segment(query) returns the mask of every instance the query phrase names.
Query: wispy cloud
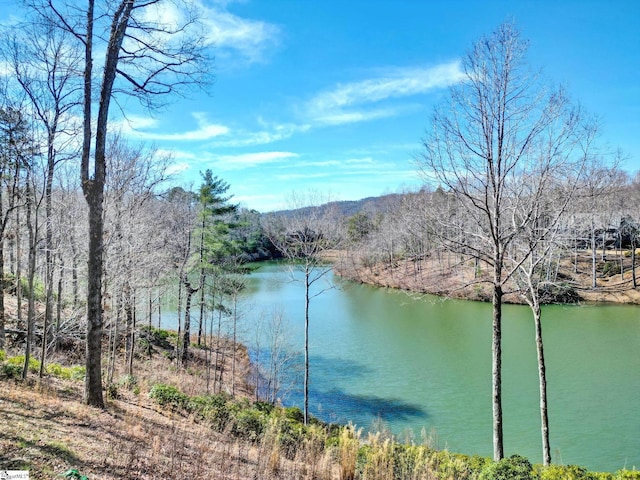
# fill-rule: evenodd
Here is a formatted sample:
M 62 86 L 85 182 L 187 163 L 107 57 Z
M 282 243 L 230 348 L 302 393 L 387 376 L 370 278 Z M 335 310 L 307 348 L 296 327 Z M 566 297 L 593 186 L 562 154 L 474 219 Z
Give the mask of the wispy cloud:
M 359 122 L 396 115 L 401 110 L 400 106 L 379 105 L 384 101 L 427 93 L 435 89 L 444 88 L 460 81 L 463 75 L 459 60 L 427 68 L 414 67 L 390 69 L 382 75 L 365 80 L 338 85 L 334 88 L 320 93 L 307 102 L 305 110 L 307 115 L 316 123 L 331 125 Z
M 207 32 L 207 40 L 216 50 L 216 57 L 240 56 L 246 62 L 251 63 L 264 61 L 267 50 L 279 44 L 282 30 L 276 25 L 264 21 L 245 18 L 235 15 L 227 10 L 229 2 L 215 2 L 212 6 L 199 1 L 199 8 L 202 16 L 202 20 Z
M 269 124 L 261 119 L 258 122 L 261 129 L 254 131 L 234 131 L 232 136 L 227 139 L 216 140 L 210 145 L 213 147 L 245 147 L 270 144 L 278 141 L 287 139 L 298 133 L 304 132 L 309 130 L 311 126 L 307 124 L 303 125 L 291 123 L 279 124 Z
M 173 133 L 166 133 L 151 131 L 159 126 L 156 120 L 148 117 L 130 117 L 121 122 L 121 130 L 130 136 L 141 140 L 164 141 L 181 141 L 185 142 L 194 141 L 204 141 L 230 134 L 230 130 L 227 126 L 209 122 L 204 113 L 198 112 L 193 112 L 192 116 L 196 121 L 198 128 L 188 131 Z
M 235 170 L 269 164 L 278 163 L 289 159 L 299 157 L 296 153 L 291 152 L 273 151 L 257 152 L 232 155 L 218 155 L 213 157 L 213 163 L 222 170 Z
M 326 172 L 324 173 L 299 173 L 281 174 L 274 176 L 279 180 L 305 180 L 312 179 L 329 177 L 330 173 Z
M 175 163 L 168 166 L 165 173 L 169 176 L 176 175 L 178 175 L 187 171 L 190 170 L 191 166 L 189 163 L 185 162 L 178 162 L 180 163 Z

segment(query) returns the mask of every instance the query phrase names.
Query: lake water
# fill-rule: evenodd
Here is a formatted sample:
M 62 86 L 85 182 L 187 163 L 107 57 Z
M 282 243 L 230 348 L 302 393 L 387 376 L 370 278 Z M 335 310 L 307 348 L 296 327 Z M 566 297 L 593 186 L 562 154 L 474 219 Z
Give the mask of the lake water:
M 491 305 L 479 302 L 444 300 L 429 296 L 410 296 L 402 292 L 341 281 L 330 277 L 338 286 L 310 300 L 310 413 L 325 421 L 353 423 L 365 430 L 382 423 L 401 437 L 411 431 L 418 442 L 423 428 L 437 441 L 439 447 L 468 454 L 492 455 L 491 370 Z M 595 471 L 614 471 L 621 468 L 640 468 L 640 306 L 550 306 L 543 308 L 543 331 L 547 364 L 551 446 L 553 463 L 581 465 Z M 538 381 L 532 316 L 529 307 L 506 305 L 503 314 L 503 399 L 505 455 L 520 453 L 536 463 L 541 462 L 541 448 Z M 290 281 L 290 272 L 283 266 L 266 264 L 250 276 L 242 308 L 242 340 L 250 346 L 256 338 L 252 328 L 275 308 L 285 311 L 287 328 L 297 351 L 303 352 L 304 326 L 304 285 Z M 301 386 L 285 399 L 285 404 L 302 406 Z

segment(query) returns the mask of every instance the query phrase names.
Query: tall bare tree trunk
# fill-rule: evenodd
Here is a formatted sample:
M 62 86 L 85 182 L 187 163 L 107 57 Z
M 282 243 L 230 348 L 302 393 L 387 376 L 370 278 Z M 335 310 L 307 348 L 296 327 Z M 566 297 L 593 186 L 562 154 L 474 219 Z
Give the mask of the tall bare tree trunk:
M 541 309 L 536 297 L 534 294 L 531 307 L 533 312 L 534 319 L 536 347 L 538 364 L 540 404 L 541 426 L 543 457 L 543 462 L 545 466 L 550 465 L 551 461 L 551 454 L 549 436 L 549 423 L 548 418 L 547 395 L 546 367 L 545 363 L 541 319 Z
M 597 272 L 596 268 L 597 260 L 596 244 L 595 223 L 593 216 L 591 219 L 591 236 L 592 270 L 592 288 L 597 288 Z
M 103 251 L 104 247 L 103 230 L 104 187 L 106 180 L 106 141 L 109 109 L 121 47 L 134 5 L 132 0 L 122 0 L 113 16 L 106 54 L 99 100 L 99 106 L 96 127 L 93 176 L 89 176 L 89 167 L 91 138 L 91 115 L 92 87 L 94 0 L 89 0 L 87 12 L 87 32 L 85 38 L 85 55 L 84 124 L 81 175 L 82 188 L 89 207 L 89 235 L 87 301 L 86 377 L 85 382 L 85 402 L 89 405 L 104 409 L 101 372 L 101 354 L 103 321 L 102 314 L 102 289 Z
M 29 249 L 28 258 L 28 285 L 29 291 L 27 321 L 27 334 L 26 338 L 24 367 L 21 378 L 26 379 L 30 360 L 35 325 L 35 306 L 34 283 L 36 265 L 37 221 L 35 226 L 33 216 L 33 192 L 31 188 L 29 170 L 27 170 L 26 184 L 27 183 L 26 219 L 28 234 Z
M 309 415 L 308 411 L 309 405 L 308 397 L 309 391 L 309 317 L 310 295 L 310 277 L 311 273 L 308 266 L 305 270 L 305 327 L 304 350 L 304 407 L 303 414 L 304 424 L 307 425 L 309 420 Z
M 45 285 L 45 312 L 42 341 L 41 360 L 39 375 L 42 379 L 45 369 L 47 346 L 50 330 L 53 323 L 53 283 L 54 271 L 53 238 L 52 191 L 53 178 L 55 167 L 55 154 L 54 145 L 57 128 L 57 117 L 55 117 L 53 124 L 49 126 L 49 132 L 47 142 L 47 166 L 45 192 Z
M 191 306 L 192 298 L 194 293 L 198 292 L 198 288 L 193 288 L 189 282 L 185 274 L 183 281 L 187 293 L 185 303 L 184 331 L 183 338 L 183 342 L 181 356 L 182 366 L 186 368 L 188 361 L 188 351 L 190 343 Z
M 495 267 L 494 273 L 493 298 L 492 296 L 493 312 L 492 341 L 492 400 L 493 422 L 493 444 L 494 458 L 496 461 L 503 458 L 504 454 L 503 441 L 501 377 L 502 343 L 501 331 L 502 317 L 502 297 L 503 293 L 499 278 L 500 274 L 498 267 Z

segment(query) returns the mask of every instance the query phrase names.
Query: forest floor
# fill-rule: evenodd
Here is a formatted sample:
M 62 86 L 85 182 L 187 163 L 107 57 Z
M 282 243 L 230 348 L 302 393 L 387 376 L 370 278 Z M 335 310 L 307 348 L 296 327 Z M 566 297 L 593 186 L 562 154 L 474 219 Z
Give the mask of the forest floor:
M 350 252 L 334 252 L 331 257 L 337 273 L 344 278 L 363 283 L 379 286 L 401 289 L 409 292 L 424 293 L 453 298 L 483 301 L 491 301 L 491 271 L 489 266 L 477 266 L 473 260 L 459 258 L 454 256 L 434 255 L 418 261 L 402 260 L 366 265 L 361 254 Z M 621 255 L 613 251 L 605 251 L 605 261 L 602 260 L 602 252 L 597 252 L 597 286 L 592 288 L 592 253 L 583 251 L 575 257 L 562 259 L 559 263 L 558 270 L 559 283 L 569 285 L 578 296 L 580 302 L 640 304 L 640 288 L 633 288 L 630 258 L 627 251 L 622 254 L 625 275 L 621 275 L 619 266 Z M 522 297 L 515 293 L 515 286 L 512 281 L 503 288 L 505 294 L 504 301 L 508 303 L 523 303 Z M 640 285 L 640 269 L 637 265 L 638 283 Z M 605 275 L 606 268 L 617 273 Z
M 201 395 L 207 393 L 206 371 L 203 367 L 203 351 L 194 349 L 190 364 L 187 369 L 178 368 L 160 348 L 149 358 L 143 351 L 134 361 L 134 384 L 124 368 L 116 369 L 113 379 L 115 387 L 105 392 L 105 409 L 86 406 L 82 401 L 84 382 L 46 374 L 41 378 L 31 371 L 26 381 L 0 377 L 0 470 L 29 470 L 30 479 L 53 479 L 73 469 L 91 479 L 235 479 L 256 478 L 256 450 L 252 444 L 215 431 L 185 414 L 160 407 L 149 396 L 150 387 L 159 383 L 175 386 L 188 395 Z M 239 345 L 237 367 L 237 395 L 250 398 L 253 392 L 248 382 L 250 363 L 246 350 Z M 68 366 L 79 359 L 78 352 L 57 353 L 51 360 Z M 231 356 L 227 356 L 224 371 L 227 376 L 231 371 Z M 23 352 L 8 349 L 6 357 Z M 230 385 L 230 378 L 223 378 L 223 385 Z M 9 297 L 9 311 L 14 305 Z

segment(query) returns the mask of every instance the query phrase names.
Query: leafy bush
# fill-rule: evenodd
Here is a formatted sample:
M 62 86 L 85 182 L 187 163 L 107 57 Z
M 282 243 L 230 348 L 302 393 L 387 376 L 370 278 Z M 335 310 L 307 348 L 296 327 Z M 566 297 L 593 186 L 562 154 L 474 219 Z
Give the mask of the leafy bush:
M 209 422 L 213 429 L 221 432 L 225 430 L 232 417 L 233 409 L 230 404 L 231 398 L 226 395 L 221 394 L 217 395 L 195 396 L 190 398 L 187 405 L 187 410 L 195 415 L 199 419 Z
M 87 476 L 83 475 L 81 475 L 77 469 L 70 469 L 65 472 L 60 474 L 59 476 L 69 478 L 67 479 L 82 480 L 89 480 Z
M 44 284 L 39 278 L 34 278 L 33 289 L 33 296 L 36 301 L 43 301 L 45 298 L 45 291 Z M 28 280 L 26 277 L 22 277 L 20 282 L 21 286 L 22 293 L 25 299 L 31 297 Z
M 308 428 L 304 426 L 302 422 L 299 422 L 286 417 L 285 415 L 277 419 L 278 435 L 281 448 L 286 458 L 293 459 L 298 449 L 308 432 Z
M 69 380 L 83 380 L 85 375 L 86 367 L 78 365 L 70 367 L 66 367 L 61 365 L 57 363 L 51 363 L 46 365 L 46 373 L 57 377 Z
M 18 366 L 22 368 L 24 365 L 25 359 L 25 355 L 20 355 L 9 358 L 7 361 L 8 365 Z M 38 373 L 40 368 L 40 361 L 30 356 L 29 361 L 28 368 L 29 372 Z
M 446 450 L 434 450 L 429 452 L 429 460 L 430 466 L 437 474 L 437 479 L 447 479 L 451 478 L 462 479 L 470 479 L 483 478 L 478 476 L 488 464 L 490 460 L 486 458 L 475 455 L 471 457 L 465 455 L 453 453 Z M 495 477 L 486 477 L 492 479 Z
M 178 337 L 176 332 L 155 328 L 156 327 L 143 326 L 141 329 L 140 341 L 143 347 L 147 348 L 152 344 L 164 349 L 171 349 L 175 344 Z
M 57 377 L 64 378 L 65 378 L 65 367 L 62 367 L 60 364 L 56 363 L 49 363 L 51 364 L 47 364 L 45 369 L 46 373 Z
M 137 378 L 131 375 L 127 374 L 122 376 L 118 382 L 118 386 L 122 386 L 128 390 L 133 390 L 138 384 Z
M 0 376 L 10 379 L 20 379 L 22 375 L 22 371 L 23 367 L 19 365 L 13 365 L 8 363 L 4 364 L 0 368 Z
M 550 465 L 541 469 L 538 476 L 539 480 L 594 480 L 594 478 L 585 468 L 573 465 L 566 466 L 554 465 Z
M 76 366 L 70 367 L 71 377 L 71 379 L 76 380 L 84 380 L 84 379 L 86 375 L 86 367 L 84 366 L 78 366 L 80 365 Z
M 635 470 L 621 470 L 616 472 L 614 478 L 614 480 L 640 480 L 640 471 L 638 471 L 634 469 Z
M 106 390 L 107 396 L 107 398 L 114 400 L 119 398 L 118 385 L 114 383 L 109 383 Z
M 0 350 L 0 362 L 4 362 L 6 358 L 6 352 L 4 350 Z
M 285 407 L 284 410 L 285 417 L 289 419 L 297 422 L 302 423 L 304 422 L 304 415 L 301 409 L 297 407 Z
M 267 424 L 267 416 L 263 413 L 253 408 L 241 410 L 235 417 L 231 431 L 234 436 L 247 440 L 255 442 L 259 440 L 264 432 Z
M 186 409 L 188 403 L 189 397 L 185 394 L 179 391 L 176 387 L 164 384 L 156 384 L 152 386 L 148 396 L 161 406 L 168 406 L 175 410 Z
M 488 462 L 480 473 L 479 480 L 534 480 L 532 465 L 527 459 L 518 455 L 512 455 L 511 457 L 505 458 L 497 462 Z

